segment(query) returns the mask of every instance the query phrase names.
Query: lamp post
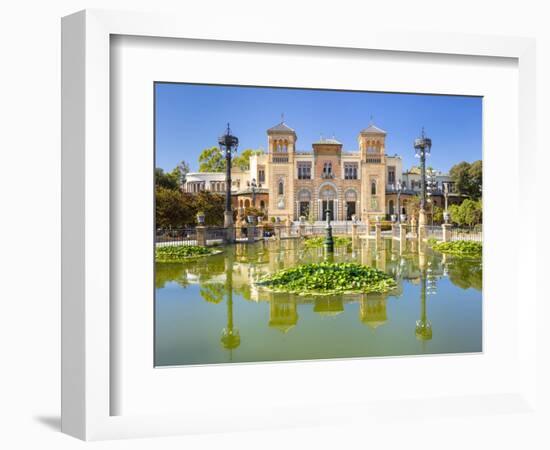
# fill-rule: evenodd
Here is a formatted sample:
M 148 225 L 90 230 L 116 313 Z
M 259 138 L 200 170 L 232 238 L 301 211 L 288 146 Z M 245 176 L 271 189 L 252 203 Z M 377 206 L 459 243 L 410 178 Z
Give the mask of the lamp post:
M 233 226 L 233 216 L 231 202 L 231 165 L 232 153 L 237 150 L 239 139 L 235 136 L 231 135 L 230 127 L 228 122 L 226 133 L 218 138 L 218 142 L 220 149 L 226 160 L 226 202 L 224 214 L 224 227 L 228 228 Z
M 421 167 L 421 196 L 420 203 L 419 222 L 419 226 L 426 226 L 426 215 L 425 211 L 426 201 L 426 157 L 430 155 L 432 143 L 431 139 L 425 136 L 424 128 L 422 128 L 421 137 L 414 140 L 415 156 L 420 159 Z
M 403 191 L 403 186 L 401 180 L 399 180 L 397 186 L 396 185 L 392 185 L 394 191 L 396 192 L 397 196 L 397 207 L 396 205 L 397 213 L 397 221 L 401 223 L 401 215 L 400 198 Z
M 330 253 L 334 253 L 334 242 L 332 232 L 332 227 L 330 219 L 330 209 L 327 208 L 326 213 L 326 224 L 325 231 L 326 231 L 324 243 L 324 247 L 326 252 Z

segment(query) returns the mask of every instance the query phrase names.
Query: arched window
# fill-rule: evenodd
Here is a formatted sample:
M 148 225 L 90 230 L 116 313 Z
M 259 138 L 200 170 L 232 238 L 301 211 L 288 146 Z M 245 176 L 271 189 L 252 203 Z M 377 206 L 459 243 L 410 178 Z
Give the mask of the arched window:
M 332 163 L 330 162 L 325 162 L 323 166 L 323 177 L 326 178 L 331 178 L 332 176 Z
M 251 200 L 247 199 L 245 201 L 245 208 L 249 208 L 250 206 L 250 201 Z
M 376 180 L 372 180 L 371 183 L 371 195 L 376 195 Z
M 284 195 L 284 184 L 283 180 L 280 180 L 278 184 L 278 195 Z
M 394 214 L 394 204 L 393 200 L 390 200 L 389 203 L 389 214 L 392 215 Z
M 260 202 L 260 207 L 262 210 L 265 209 L 265 202 L 266 201 L 262 200 Z

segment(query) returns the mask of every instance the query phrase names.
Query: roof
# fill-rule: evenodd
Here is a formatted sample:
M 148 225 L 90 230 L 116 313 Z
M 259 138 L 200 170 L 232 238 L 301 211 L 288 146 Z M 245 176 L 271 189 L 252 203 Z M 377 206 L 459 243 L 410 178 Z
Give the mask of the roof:
M 270 128 L 266 131 L 271 132 L 280 132 L 295 133 L 295 130 L 289 127 L 283 122 L 282 122 Z
M 387 134 L 386 131 L 383 130 L 376 126 L 372 124 L 371 123 L 368 127 L 362 130 L 361 129 L 361 134 Z
M 317 145 L 325 145 L 329 144 L 334 145 L 341 145 L 343 144 L 339 141 L 333 138 L 331 139 L 320 138 L 320 139 L 312 144 Z

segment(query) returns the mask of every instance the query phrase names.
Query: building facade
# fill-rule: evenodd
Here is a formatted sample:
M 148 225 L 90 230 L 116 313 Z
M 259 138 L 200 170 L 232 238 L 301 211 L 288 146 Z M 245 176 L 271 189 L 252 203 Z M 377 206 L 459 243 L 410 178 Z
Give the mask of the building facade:
M 234 207 L 240 209 L 253 206 L 282 221 L 294 221 L 304 216 L 309 221 L 326 220 L 327 214 L 335 221 L 351 220 L 353 216 L 360 220 L 409 213 L 408 203 L 420 193 L 420 173 L 416 168 L 403 172 L 401 156 L 395 155 L 391 156 L 386 153 L 386 131 L 372 124 L 358 133 L 356 151 L 344 151 L 342 143 L 335 139 L 321 139 L 311 144 L 311 149 L 305 151 L 297 149 L 298 136 L 295 130 L 282 122 L 267 130 L 268 151 L 251 157 L 249 170 L 243 171 L 235 168 L 232 172 L 232 193 Z M 184 188 L 190 193 L 201 189 L 225 193 L 225 173 L 190 173 Z M 435 171 L 430 200 L 433 206 L 444 206 L 445 198 L 453 204 L 458 201 L 449 176 Z

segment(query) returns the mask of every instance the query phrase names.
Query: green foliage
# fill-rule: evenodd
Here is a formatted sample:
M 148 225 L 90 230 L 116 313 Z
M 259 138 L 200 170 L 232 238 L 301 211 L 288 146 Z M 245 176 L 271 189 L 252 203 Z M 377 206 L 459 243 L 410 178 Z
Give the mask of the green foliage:
M 167 173 L 166 174 L 162 168 L 155 168 L 155 186 L 167 189 L 174 190 L 178 190 L 180 186 L 179 175 L 176 168 L 171 172 Z
M 202 298 L 209 303 L 218 304 L 223 300 L 226 290 L 224 283 L 208 283 L 202 285 L 199 292 Z
M 450 217 L 452 222 L 457 224 L 460 226 L 467 226 L 471 227 L 482 222 L 482 200 L 476 200 L 466 199 L 459 205 L 451 205 L 449 208 Z
M 304 247 L 308 249 L 314 248 L 318 248 L 322 247 L 325 239 L 322 235 L 317 237 L 306 237 L 304 241 Z M 333 239 L 335 247 L 346 246 L 351 245 L 352 241 L 350 237 L 335 236 Z
M 224 172 L 226 169 L 226 161 L 224 157 L 220 151 L 218 147 L 214 146 L 209 148 L 204 149 L 199 156 L 199 172 Z
M 482 265 L 480 260 L 476 261 L 470 258 L 453 258 L 448 265 L 448 272 L 450 281 L 455 285 L 463 289 L 473 288 L 480 291 L 482 290 Z
M 199 156 L 199 172 L 224 172 L 226 169 L 226 161 L 224 156 L 220 151 L 218 147 L 214 146 L 203 150 Z M 236 155 L 232 158 L 232 167 L 241 169 L 242 170 L 248 170 L 250 166 L 250 157 L 253 155 L 262 154 L 262 150 L 246 149 L 240 154 Z
M 432 248 L 443 253 L 450 254 L 456 256 L 462 257 L 477 258 L 481 258 L 482 254 L 482 245 L 480 242 L 470 241 L 453 241 L 449 242 L 444 242 L 432 243 Z
M 444 219 L 443 217 L 444 209 L 438 206 L 434 206 L 433 211 L 433 222 L 436 223 L 442 223 Z
M 219 253 L 213 249 L 208 247 L 177 245 L 169 245 L 165 246 L 157 247 L 155 254 L 156 262 L 172 263 L 177 262 L 191 258 L 201 257 L 217 253 Z
M 294 293 L 302 295 L 309 294 L 323 295 L 337 293 L 349 293 L 386 292 L 396 287 L 396 282 L 387 274 L 374 268 L 354 263 L 338 263 L 323 262 L 306 264 L 276 272 L 261 279 L 257 284 L 275 291 Z
M 232 167 L 237 167 L 244 171 L 250 169 L 250 157 L 254 155 L 258 155 L 264 153 L 260 150 L 246 149 L 239 155 L 236 155 L 232 160 Z
M 188 208 L 187 204 L 184 200 L 187 196 L 180 191 L 158 186 L 155 192 L 156 228 L 178 228 L 194 222 L 194 211 Z
M 247 207 L 246 207 L 244 211 L 244 215 L 245 217 L 252 216 L 256 217 L 265 216 L 265 213 L 259 209 L 251 206 Z
M 223 226 L 224 196 L 221 194 L 208 191 L 192 194 L 161 187 L 157 187 L 155 191 L 156 225 L 157 228 L 179 228 L 196 224 L 196 216 L 199 211 L 203 212 L 205 216 L 205 224 L 213 226 Z
M 478 160 L 470 164 L 470 163 L 464 161 L 454 165 L 449 172 L 450 175 L 455 184 L 457 191 L 461 194 L 469 196 L 473 199 L 477 199 L 481 197 L 482 179 L 482 161 Z

